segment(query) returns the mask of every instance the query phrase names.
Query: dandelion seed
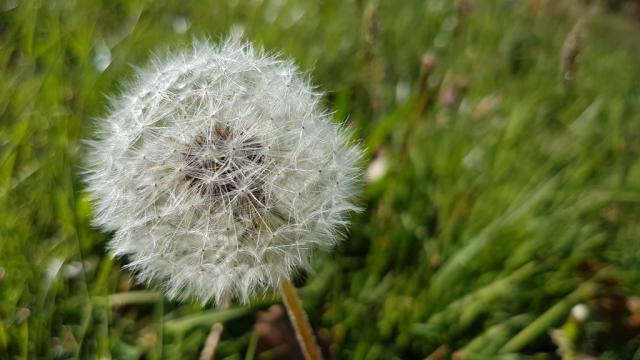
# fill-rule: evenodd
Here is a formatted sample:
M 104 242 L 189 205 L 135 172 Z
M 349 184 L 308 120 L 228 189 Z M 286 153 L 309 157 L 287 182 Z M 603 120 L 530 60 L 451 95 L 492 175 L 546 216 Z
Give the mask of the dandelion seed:
M 95 223 L 103 229 L 116 232 L 108 245 L 115 255 L 129 258 L 129 266 L 143 282 L 157 281 L 169 297 L 176 299 L 196 298 L 204 302 L 235 298 L 245 302 L 254 294 L 278 288 L 283 279 L 288 279 L 296 268 L 309 268 L 311 253 L 318 248 L 330 248 L 340 239 L 347 223 L 346 215 L 357 209 L 352 200 L 361 178 L 361 149 L 350 142 L 348 129 L 333 124 L 331 115 L 320 107 L 321 95 L 310 86 L 291 62 L 269 56 L 234 37 L 217 45 L 197 41 L 191 50 L 155 61 L 151 69 L 138 71 L 136 79 L 126 86 L 122 94 L 112 100 L 109 113 L 98 123 L 97 140 L 90 141 L 86 180 L 96 214 Z

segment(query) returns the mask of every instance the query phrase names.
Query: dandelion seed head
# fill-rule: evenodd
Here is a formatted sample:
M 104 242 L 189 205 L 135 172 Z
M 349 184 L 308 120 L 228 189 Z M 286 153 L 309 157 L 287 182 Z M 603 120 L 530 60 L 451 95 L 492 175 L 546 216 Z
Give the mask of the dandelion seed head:
M 94 206 L 96 225 L 115 234 L 108 245 L 115 255 L 129 258 L 129 266 L 143 282 L 158 282 L 170 298 L 220 302 L 229 297 L 247 301 L 254 294 L 274 289 L 297 268 L 310 268 L 310 256 L 316 248 L 329 248 L 343 237 L 349 213 L 358 210 L 352 199 L 361 181 L 360 148 L 349 140 L 350 134 L 346 127 L 333 124 L 331 115 L 320 106 L 321 97 L 299 72 L 292 62 L 269 55 L 234 37 L 220 43 L 196 42 L 190 50 L 156 60 L 149 69 L 137 71 L 136 78 L 124 87 L 122 94 L 112 99 L 109 113 L 99 121 L 96 140 L 89 141 L 89 153 L 85 177 Z

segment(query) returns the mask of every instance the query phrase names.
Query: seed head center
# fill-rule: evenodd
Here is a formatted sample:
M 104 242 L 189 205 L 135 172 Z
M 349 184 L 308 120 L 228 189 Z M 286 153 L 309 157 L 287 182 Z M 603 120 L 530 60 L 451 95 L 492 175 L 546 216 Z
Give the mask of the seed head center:
M 264 147 L 255 137 L 247 135 L 245 131 L 237 130 L 222 124 L 216 124 L 211 130 L 198 135 L 193 139 L 184 153 L 184 177 L 189 187 L 195 189 L 206 198 L 214 200 L 222 197 L 226 198 L 245 197 L 260 199 L 263 192 L 263 182 L 260 169 L 264 164 Z

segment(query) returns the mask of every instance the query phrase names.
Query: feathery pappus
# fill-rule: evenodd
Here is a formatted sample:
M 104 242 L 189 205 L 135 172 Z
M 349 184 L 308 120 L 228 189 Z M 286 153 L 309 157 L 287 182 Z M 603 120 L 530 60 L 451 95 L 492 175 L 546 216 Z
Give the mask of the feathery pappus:
M 195 42 L 191 49 L 156 60 L 148 69 L 138 70 L 135 79 L 123 87 L 122 93 L 111 100 L 108 114 L 97 122 L 96 139 L 90 141 L 85 179 L 95 211 L 95 224 L 115 235 L 108 245 L 115 255 L 129 259 L 128 266 L 142 282 L 158 282 L 168 297 L 175 299 L 196 298 L 203 302 L 234 298 L 246 302 L 254 294 L 277 288 L 283 277 L 289 278 L 295 268 L 309 268 L 311 254 L 315 248 L 330 248 L 341 238 L 348 223 L 347 215 L 358 209 L 353 200 L 358 191 L 362 171 L 359 165 L 362 149 L 350 140 L 350 130 L 333 122 L 331 114 L 321 108 L 321 97 L 291 62 L 255 49 L 248 43 L 233 37 L 218 44 L 203 41 Z

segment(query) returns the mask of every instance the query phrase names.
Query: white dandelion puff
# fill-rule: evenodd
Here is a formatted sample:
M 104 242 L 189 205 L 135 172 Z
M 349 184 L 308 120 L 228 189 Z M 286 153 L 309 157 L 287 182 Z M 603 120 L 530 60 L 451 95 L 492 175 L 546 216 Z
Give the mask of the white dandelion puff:
M 350 133 L 345 127 L 334 124 L 331 115 L 320 106 L 321 96 L 301 75 L 292 62 L 270 56 L 235 37 L 216 45 L 204 41 L 195 43 L 191 50 L 156 60 L 149 70 L 137 70 L 137 76 L 111 104 L 108 114 L 98 122 L 97 139 L 90 142 L 85 178 L 95 211 L 95 224 L 115 234 L 108 245 L 115 255 L 129 258 L 129 266 L 143 282 L 157 281 L 169 297 L 175 299 L 196 298 L 204 302 L 235 298 L 246 302 L 254 293 L 277 289 L 283 279 L 288 279 L 296 268 L 309 268 L 311 252 L 317 248 L 329 248 L 339 240 L 348 222 L 347 214 L 358 209 L 352 199 L 360 183 L 361 149 L 350 141 Z

